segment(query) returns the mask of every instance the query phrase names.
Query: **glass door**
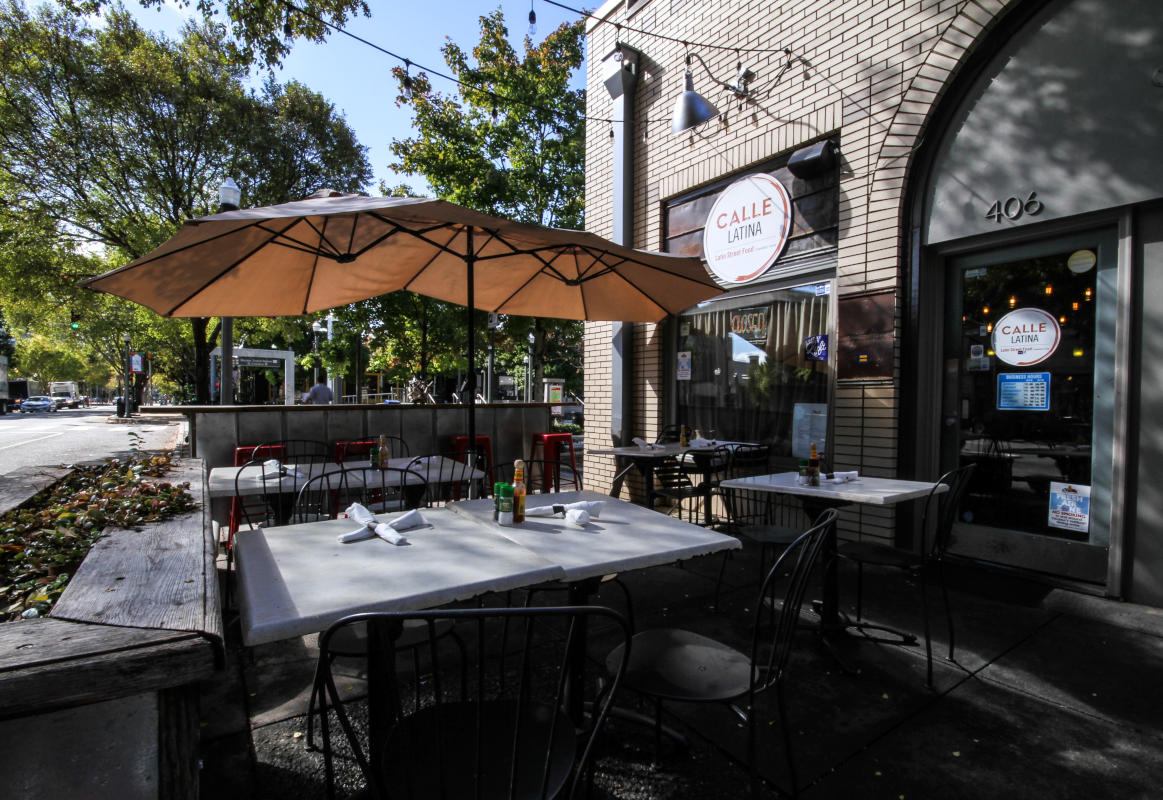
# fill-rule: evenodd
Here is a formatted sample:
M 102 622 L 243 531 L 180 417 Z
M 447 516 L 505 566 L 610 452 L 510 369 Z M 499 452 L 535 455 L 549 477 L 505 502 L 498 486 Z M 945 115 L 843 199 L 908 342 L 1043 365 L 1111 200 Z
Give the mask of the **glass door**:
M 959 257 L 949 262 L 942 460 L 947 466 L 977 464 L 957 530 L 954 552 L 1096 583 L 1105 580 L 1110 524 L 1116 288 L 1116 238 L 1113 231 L 1095 231 Z

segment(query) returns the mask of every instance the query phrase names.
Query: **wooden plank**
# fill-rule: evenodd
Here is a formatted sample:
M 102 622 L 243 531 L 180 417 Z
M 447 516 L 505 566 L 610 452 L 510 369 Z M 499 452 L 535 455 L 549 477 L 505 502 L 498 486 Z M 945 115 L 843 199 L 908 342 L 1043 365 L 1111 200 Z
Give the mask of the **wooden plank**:
M 164 643 L 8 670 L 0 678 L 0 719 L 50 711 L 82 704 L 103 701 L 193 683 L 213 677 L 217 668 L 217 658 L 214 645 L 201 634 L 183 633 Z
M 89 657 L 105 655 L 184 640 L 191 635 L 187 632 L 163 631 L 76 623 L 48 618 L 0 624 L 0 683 L 7 672 Z
M 158 800 L 199 800 L 199 760 L 199 692 L 197 686 L 189 685 L 163 690 L 158 694 Z
M 0 480 L 0 513 L 6 512 L 20 505 L 41 491 L 71 474 L 72 468 L 37 466 L 20 468 L 4 475 Z
M 95 544 L 51 613 L 53 618 L 120 626 L 206 632 L 221 642 L 222 624 L 218 608 L 217 580 L 209 550 L 214 547 L 208 522 L 201 463 L 195 460 L 184 460 L 177 471 L 167 478 L 174 482 L 188 481 L 199 507 L 193 512 L 165 522 L 147 525 L 140 530 L 113 530 Z

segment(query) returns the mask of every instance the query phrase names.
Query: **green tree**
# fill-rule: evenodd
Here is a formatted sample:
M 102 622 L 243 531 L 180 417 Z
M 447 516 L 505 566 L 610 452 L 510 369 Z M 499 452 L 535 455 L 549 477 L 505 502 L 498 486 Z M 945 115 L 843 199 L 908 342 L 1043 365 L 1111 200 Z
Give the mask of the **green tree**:
M 301 86 L 268 83 L 260 94 L 245 91 L 250 56 L 229 42 L 220 25 L 188 25 L 177 42 L 142 30 L 123 10 L 109 11 L 104 29 L 89 28 L 68 12 L 45 7 L 30 15 L 18 2 L 0 2 L 0 184 L 8 202 L 0 217 L 0 272 L 17 279 L 3 290 L 62 305 L 86 304 L 71 283 L 94 272 L 94 260 L 81 254 L 103 248 L 113 264 L 141 256 L 170 236 L 183 221 L 215 211 L 217 186 L 229 174 L 243 187 L 243 205 L 298 199 L 323 184 L 345 191 L 357 191 L 372 179 L 365 150 L 330 103 Z M 208 400 L 208 355 L 217 337 L 217 322 L 201 318 L 189 320 L 185 343 L 173 337 L 174 323 L 131 324 L 134 336 L 145 336 L 156 327 L 159 348 L 168 341 L 170 357 L 159 360 L 181 384 L 189 373 L 199 401 Z M 119 333 L 105 348 L 113 352 L 120 348 Z M 33 237 L 39 241 L 28 251 L 21 246 Z
M 530 223 L 579 229 L 583 227 L 584 169 L 584 91 L 569 88 L 569 77 L 583 62 L 583 23 L 561 25 L 536 46 L 527 36 L 520 57 L 510 43 L 501 10 L 480 18 L 480 41 L 470 55 L 451 41 L 443 49 L 445 60 L 460 83 L 456 96 L 437 93 L 424 73 L 412 74 L 400 67 L 393 70 L 401 88 L 397 103 L 412 106 L 417 136 L 392 142 L 396 171 L 425 177 L 439 197 L 488 213 Z M 507 320 L 504 334 L 522 355 L 528 345 L 518 338 L 533 330 L 537 386 L 552 350 L 556 371 L 580 375 L 581 353 L 575 348 L 551 348 L 550 342 L 580 341 L 582 324 L 570 321 L 540 319 L 529 321 Z M 573 391 L 580 389 L 580 379 L 574 382 Z

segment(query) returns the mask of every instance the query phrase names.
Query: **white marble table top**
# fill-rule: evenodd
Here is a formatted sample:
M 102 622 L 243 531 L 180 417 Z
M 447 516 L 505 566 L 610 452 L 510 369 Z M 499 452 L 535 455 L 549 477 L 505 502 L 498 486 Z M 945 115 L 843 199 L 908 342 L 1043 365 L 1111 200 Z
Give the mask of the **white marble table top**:
M 285 464 L 287 470 L 296 469 L 303 477 L 290 477 L 277 481 L 262 478 L 263 468 L 257 465 L 242 467 L 217 467 L 210 470 L 208 477 L 208 491 L 211 498 L 236 496 L 235 476 L 239 475 L 236 495 L 243 496 L 278 493 L 282 486 L 289 492 L 298 491 L 311 477 L 346 470 L 348 481 L 364 481 L 364 473 L 371 473 L 371 483 L 379 485 L 379 477 L 368 459 L 346 461 L 341 465 L 331 461 L 300 465 Z M 485 476 L 483 472 L 442 456 L 423 457 L 433 459 L 432 465 L 420 464 L 410 467 L 415 474 L 404 474 L 405 484 L 421 483 L 424 478 L 430 483 L 443 483 L 480 480 Z M 416 458 L 405 456 L 390 459 L 387 466 L 401 470 L 408 468 Z M 389 481 L 399 481 L 399 475 L 393 474 Z
M 711 553 L 741 548 L 739 540 L 628 502 L 592 491 L 528 494 L 527 507 L 569 503 L 581 500 L 606 502 L 599 519 L 594 519 L 583 529 L 571 527 L 560 517 L 527 517 L 523 526 L 503 527 L 492 521 L 492 499 L 452 502 L 446 507 L 458 514 L 474 519 L 562 568 L 564 580 L 572 582 L 624 571 L 661 565 Z
M 490 592 L 507 590 L 565 577 L 562 567 L 467 517 L 439 507 L 420 510 L 431 526 L 403 532 L 409 544 L 395 546 L 376 537 L 348 544 L 338 544 L 336 537 L 357 527 L 349 518 L 239 532 L 236 537 L 237 581 L 244 644 L 253 645 L 319 632 L 342 617 L 364 611 L 425 609 Z M 380 521 L 389 521 L 400 514 L 377 514 Z
M 276 493 L 283 487 L 288 492 L 298 491 L 310 478 L 326 473 L 336 472 L 343 467 L 331 461 L 322 461 L 306 464 L 283 464 L 289 474 L 292 470 L 299 473 L 299 477 L 291 475 L 279 479 L 269 478 L 264 481 L 263 474 L 265 469 L 261 464 L 241 467 L 229 466 L 212 468 L 207 476 L 208 492 L 211 498 L 232 497 L 236 496 L 236 476 L 238 476 L 237 487 L 237 496 L 249 496 Z
M 661 459 L 678 456 L 687 453 L 709 453 L 719 446 L 735 447 L 740 446 L 754 446 L 756 443 L 719 440 L 712 441 L 706 440 L 706 444 L 700 444 L 684 447 L 677 443 L 655 444 L 645 448 L 635 445 L 592 449 L 587 447 L 587 451 L 592 455 L 613 455 L 633 458 L 656 459 Z
M 730 489 L 745 489 L 794 495 L 816 500 L 839 504 L 889 505 L 926 496 L 933 490 L 936 483 L 863 476 L 854 481 L 839 483 L 823 481 L 820 486 L 806 486 L 797 484 L 798 472 L 781 473 L 722 480 L 720 487 Z M 949 486 L 942 484 L 939 492 L 947 491 Z

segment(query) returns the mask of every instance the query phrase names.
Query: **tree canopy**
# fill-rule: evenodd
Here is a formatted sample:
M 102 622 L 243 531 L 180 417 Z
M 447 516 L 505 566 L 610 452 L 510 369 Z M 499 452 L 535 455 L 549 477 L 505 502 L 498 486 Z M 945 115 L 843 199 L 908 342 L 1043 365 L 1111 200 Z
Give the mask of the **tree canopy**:
M 101 27 L 89 27 L 66 9 L 47 7 L 31 12 L 12 0 L 0 3 L 0 185 L 8 201 L 0 216 L 0 296 L 16 331 L 18 318 L 29 329 L 59 326 L 61 315 L 80 308 L 94 325 L 89 344 L 95 353 L 107 351 L 116 369 L 120 334 L 100 322 L 114 319 L 134 334 L 138 349 L 157 348 L 176 379 L 195 389 L 200 401 L 208 399 L 206 363 L 218 329 L 209 320 L 165 321 L 138 307 L 114 312 L 120 302 L 75 288 L 75 281 L 144 254 L 168 238 L 185 220 L 216 211 L 218 185 L 229 175 L 243 188 L 243 205 L 297 200 L 323 185 L 356 192 L 373 178 L 366 152 L 347 123 L 323 97 L 298 84 L 267 82 L 260 93 L 246 89 L 250 60 L 215 23 L 187 24 L 177 41 L 144 30 L 122 9 L 108 11 Z M 244 326 L 261 327 L 264 321 L 248 321 Z
M 425 73 L 397 67 L 393 71 L 400 88 L 397 102 L 413 108 L 415 137 L 393 140 L 394 170 L 425 177 L 439 197 L 484 212 L 524 222 L 579 229 L 583 227 L 584 197 L 584 90 L 570 88 L 570 76 L 583 63 L 583 23 L 561 25 L 537 45 L 527 36 L 520 55 L 511 46 L 501 10 L 480 17 L 480 40 L 470 53 L 451 41 L 443 49 L 445 60 L 460 85 L 454 95 L 436 91 Z M 548 362 L 556 376 L 567 378 L 567 390 L 578 392 L 581 386 L 581 322 L 541 319 L 506 319 L 499 333 L 499 367 L 520 375 L 529 332 L 533 331 L 537 386 Z M 485 336 L 483 323 L 477 329 Z

